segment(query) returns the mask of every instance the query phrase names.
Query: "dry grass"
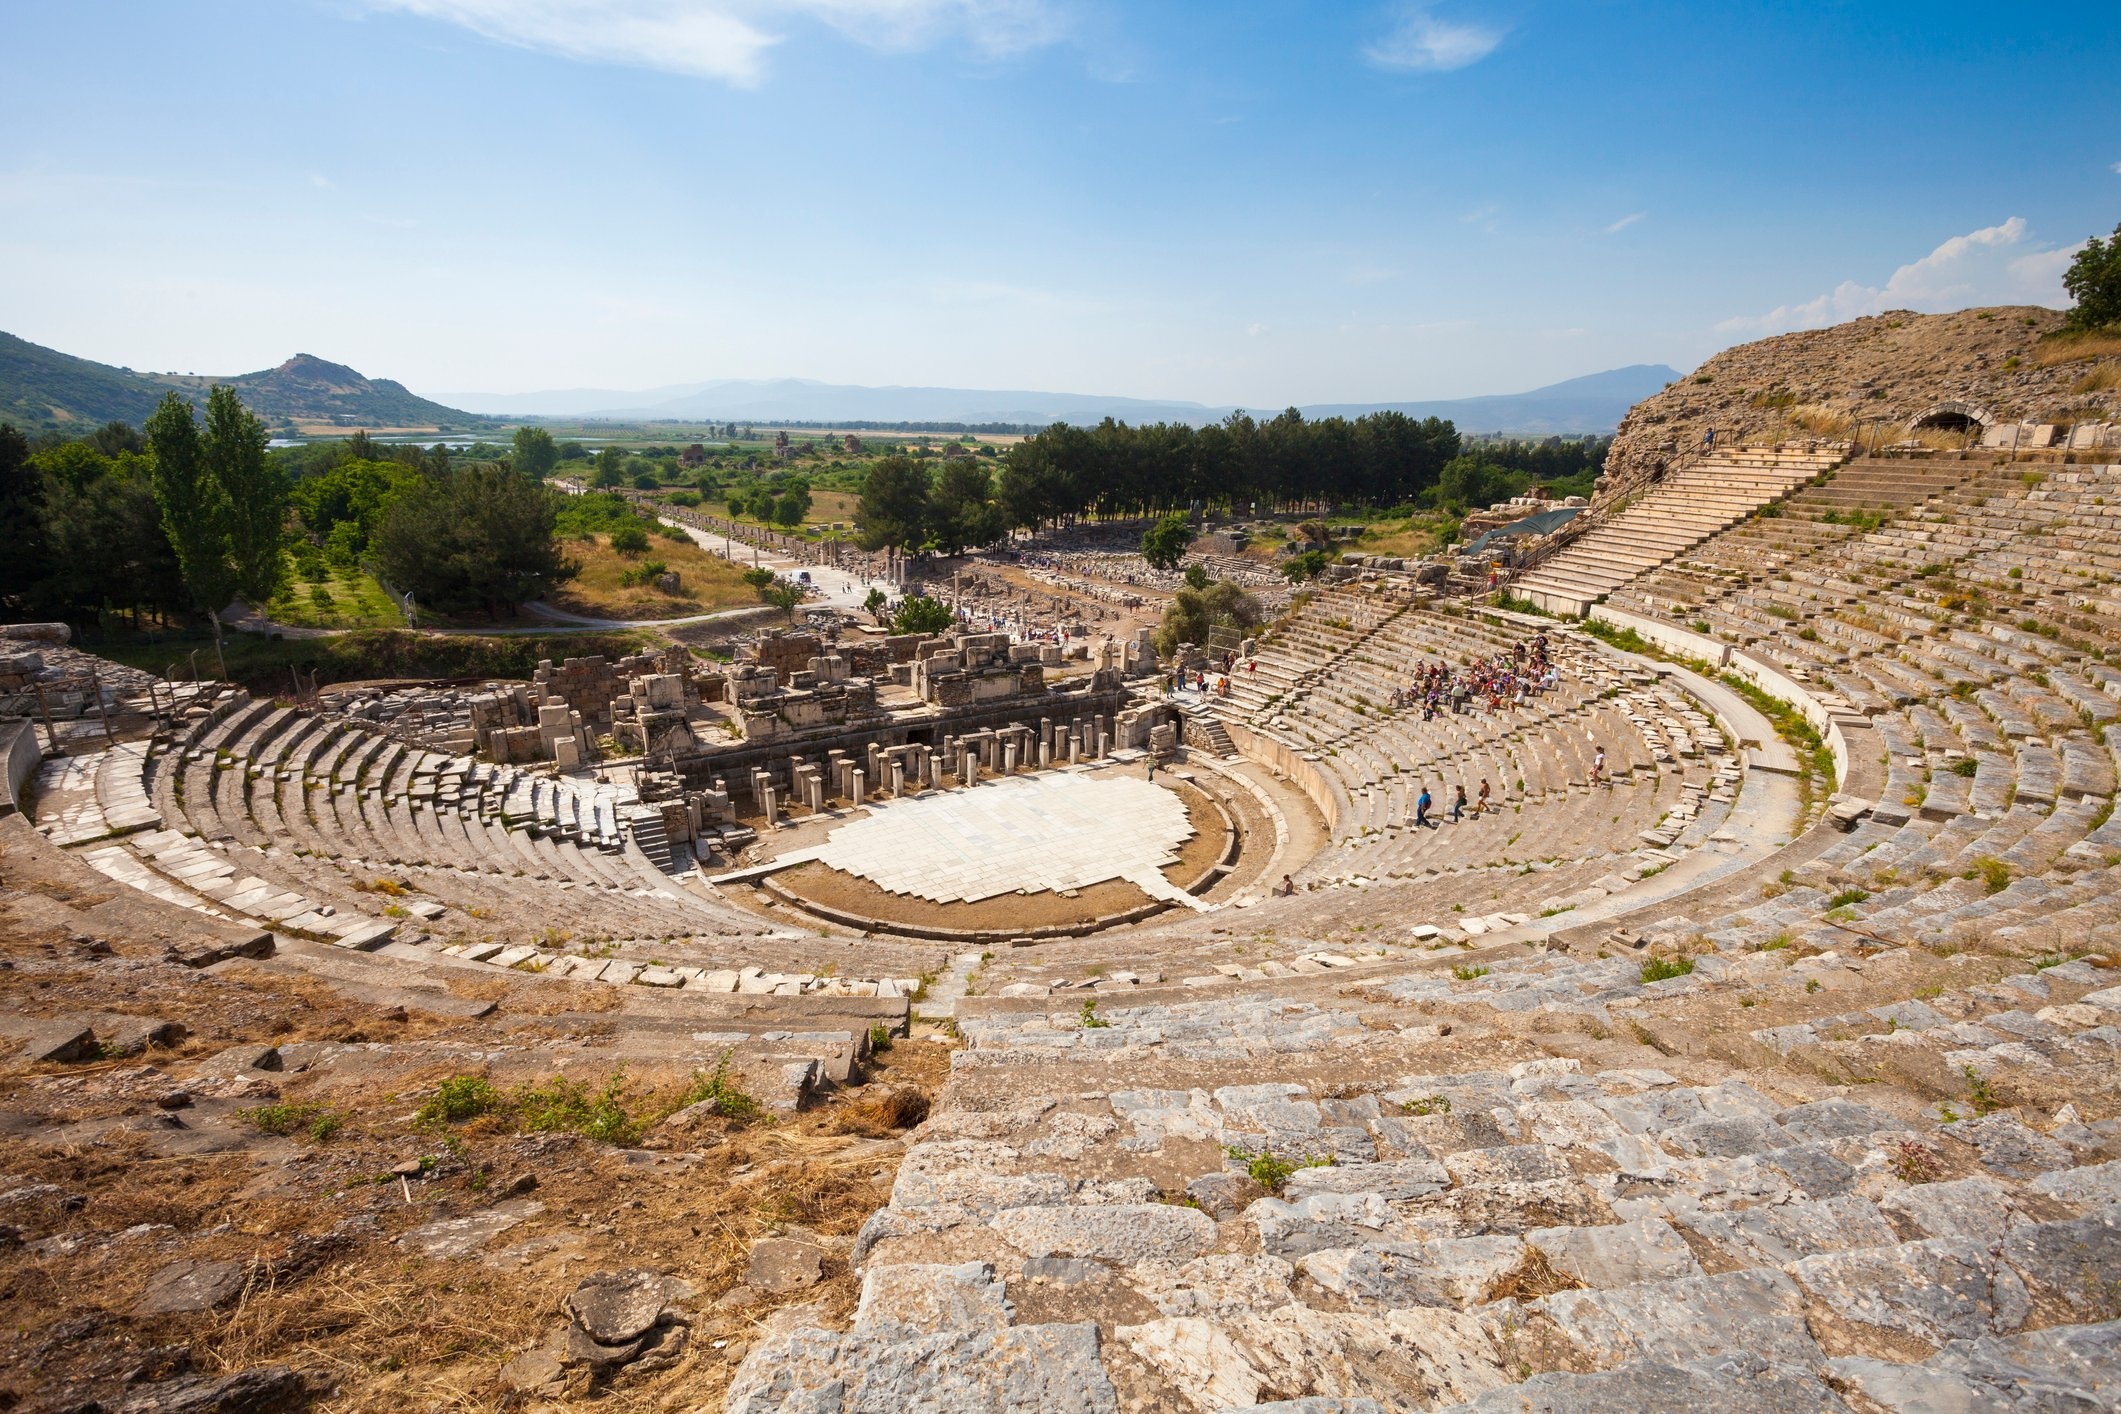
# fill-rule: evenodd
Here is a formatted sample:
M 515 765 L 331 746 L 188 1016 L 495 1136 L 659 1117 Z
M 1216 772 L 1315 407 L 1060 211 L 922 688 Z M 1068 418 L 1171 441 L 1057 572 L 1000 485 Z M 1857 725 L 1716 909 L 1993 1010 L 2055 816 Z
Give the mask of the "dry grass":
M 929 1097 L 919 1089 L 871 1087 L 872 1093 L 835 1111 L 833 1132 L 871 1137 L 882 1137 L 894 1131 L 913 1127 L 926 1119 L 929 1108 Z
M 1892 438 L 1893 442 L 1915 442 L 1939 451 L 1958 451 L 1978 443 L 1978 438 L 1964 431 L 1935 427 L 1922 427 L 1910 432 L 1902 431 Z
M 2085 394 L 2121 388 L 2121 360 L 2107 360 L 2096 364 L 2072 386 L 2072 393 Z
M 2058 334 L 2038 341 L 2030 352 L 2029 361 L 2038 367 L 2049 367 L 2072 362 L 2121 355 L 2121 330 L 2101 330 L 2079 333 Z
M 1820 404 L 1804 404 L 1791 409 L 1787 415 L 1787 420 L 1790 425 L 1807 435 L 1833 439 L 1848 439 L 1854 436 L 1858 427 L 1857 418 Z
M 702 549 L 689 539 L 673 540 L 654 535 L 646 553 L 628 556 L 612 549 L 608 535 L 597 535 L 587 541 L 567 541 L 565 551 L 582 566 L 578 576 L 548 597 L 548 601 L 564 611 L 591 616 L 626 619 L 674 618 L 757 604 L 756 593 L 742 581 L 743 568 Z M 666 594 L 651 584 L 627 585 L 622 580 L 657 559 L 682 577 L 678 594 Z
M 1524 1257 L 1516 1268 L 1496 1281 L 1485 1296 L 1486 1301 L 1494 1301 L 1506 1297 L 1528 1300 L 1561 1291 L 1581 1288 L 1581 1282 L 1555 1269 L 1543 1251 L 1527 1245 Z

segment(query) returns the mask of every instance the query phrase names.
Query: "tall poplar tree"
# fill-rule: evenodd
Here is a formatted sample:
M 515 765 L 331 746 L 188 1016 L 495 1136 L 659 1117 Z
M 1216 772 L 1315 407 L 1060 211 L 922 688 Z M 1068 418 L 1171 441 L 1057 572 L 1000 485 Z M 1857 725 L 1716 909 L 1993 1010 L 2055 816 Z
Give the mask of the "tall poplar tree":
M 232 389 L 218 385 L 210 391 L 202 446 L 207 472 L 218 486 L 226 520 L 228 554 L 235 591 L 260 610 L 278 593 L 285 580 L 283 546 L 291 486 L 285 473 L 265 456 L 269 435 L 263 424 L 244 407 Z
M 225 492 L 209 467 L 192 407 L 174 393 L 167 394 L 144 425 L 154 462 L 152 485 L 164 528 L 174 550 L 191 602 L 211 617 L 219 657 L 222 629 L 218 614 L 239 589 L 230 551 L 229 516 Z

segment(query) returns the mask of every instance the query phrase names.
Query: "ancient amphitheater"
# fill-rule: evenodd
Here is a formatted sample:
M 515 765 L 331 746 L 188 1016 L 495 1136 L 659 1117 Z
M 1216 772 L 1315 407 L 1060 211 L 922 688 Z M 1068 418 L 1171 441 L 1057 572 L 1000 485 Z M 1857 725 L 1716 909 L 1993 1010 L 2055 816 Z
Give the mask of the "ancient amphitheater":
M 632 772 L 508 764 L 335 712 L 198 688 L 171 702 L 108 671 L 68 731 L 31 718 L 15 729 L 9 778 L 26 807 L 0 824 L 11 934 L 4 1192 L 11 1408 L 571 1407 L 766 1410 L 2088 1410 L 2121 1404 L 2121 667 L 2121 475 L 2084 444 L 1866 456 L 1846 442 L 1786 441 L 1676 455 L 1518 574 L 1507 609 L 1371 570 L 1301 601 L 1216 692 L 1165 694 L 1131 645 L 1079 660 L 987 635 L 845 647 L 788 636 L 725 670 L 660 658 L 615 669 L 607 702 L 531 701 L 548 736 L 675 713 L 727 725 Z M 765 1114 L 709 1098 L 617 1146 L 499 1126 L 451 1131 L 445 1077 L 599 1079 L 617 1066 L 647 1087 L 717 1069 Z M 1529 662 L 1542 639 L 1558 681 L 1523 701 L 1396 705 L 1426 665 Z M 340 1139 L 258 1132 L 260 1095 L 343 1114 Z M 716 1203 L 782 1188 L 780 1217 L 733 1227 Z M 868 1129 L 840 1123 L 887 1091 L 929 1096 Z

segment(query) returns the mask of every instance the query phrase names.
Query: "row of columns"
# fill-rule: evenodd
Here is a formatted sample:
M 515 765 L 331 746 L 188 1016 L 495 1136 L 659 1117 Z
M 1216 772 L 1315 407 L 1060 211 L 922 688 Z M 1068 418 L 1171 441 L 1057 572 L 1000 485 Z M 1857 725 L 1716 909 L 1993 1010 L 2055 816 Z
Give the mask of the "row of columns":
M 786 792 L 772 767 L 754 767 L 750 774 L 751 794 L 770 827 L 779 825 L 782 812 L 802 807 L 812 815 L 823 814 L 828 799 L 841 799 L 858 809 L 881 784 L 888 782 L 889 798 L 902 798 L 912 790 L 940 790 L 946 769 L 962 788 L 977 784 L 983 772 L 1011 776 L 1022 770 L 1105 759 L 1110 755 L 1114 725 L 1110 715 L 1094 715 L 1063 722 L 1042 718 L 1036 731 L 1022 724 L 945 736 L 936 747 L 917 743 L 890 747 L 871 742 L 861 754 L 835 747 L 821 760 L 793 754 L 786 759 Z

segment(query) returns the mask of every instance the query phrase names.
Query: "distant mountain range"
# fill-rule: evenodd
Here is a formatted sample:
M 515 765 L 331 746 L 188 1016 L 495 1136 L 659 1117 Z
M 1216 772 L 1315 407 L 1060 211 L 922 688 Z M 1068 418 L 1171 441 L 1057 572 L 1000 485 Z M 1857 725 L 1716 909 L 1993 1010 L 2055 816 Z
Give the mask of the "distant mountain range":
M 223 377 L 145 373 L 86 360 L 0 333 L 0 418 L 26 430 L 85 430 L 114 419 L 138 425 L 170 390 L 202 405 L 213 383 L 231 384 L 254 413 L 276 429 L 330 434 L 334 429 L 491 430 L 504 420 L 589 418 L 629 422 L 858 423 L 1093 424 L 1107 417 L 1134 423 L 1165 421 L 1199 424 L 1220 420 L 1236 409 L 1196 403 L 1032 391 L 838 385 L 800 379 L 720 380 L 637 391 L 570 389 L 516 395 L 466 394 L 453 398 L 472 412 L 417 396 L 393 380 L 367 378 L 351 368 L 301 353 L 273 369 Z M 1305 417 L 1352 416 L 1382 410 L 1449 419 L 1463 432 L 1543 435 L 1612 432 L 1629 408 L 1680 377 L 1664 365 L 1634 365 L 1515 394 L 1415 402 L 1326 404 L 1301 407 Z M 1251 408 L 1255 416 L 1273 416 L 1280 408 Z
M 275 429 L 327 430 L 339 428 L 465 430 L 491 425 L 489 420 L 416 396 L 394 380 L 368 378 L 345 366 L 301 353 L 272 369 L 222 377 L 143 373 L 86 360 L 0 333 L 0 418 L 26 430 L 84 431 L 113 420 L 139 425 L 171 390 L 201 406 L 214 383 L 229 384 L 256 415 Z
M 1199 403 L 1029 391 L 839 385 L 799 379 L 719 380 L 644 390 L 572 389 L 516 394 L 456 394 L 454 401 L 492 416 L 678 422 L 731 421 L 770 425 L 777 422 L 893 422 L 1045 425 L 1057 421 L 1090 424 L 1107 417 L 1135 423 L 1165 421 L 1198 424 L 1219 420 L 1236 409 Z M 1312 405 L 1300 409 L 1306 417 L 1353 416 L 1384 409 L 1451 419 L 1465 432 L 1503 432 L 1532 435 L 1612 432 L 1629 408 L 1681 376 L 1664 365 L 1637 365 L 1565 381 L 1525 393 L 1421 402 Z M 1260 408 L 1254 415 L 1271 416 L 1280 408 Z

